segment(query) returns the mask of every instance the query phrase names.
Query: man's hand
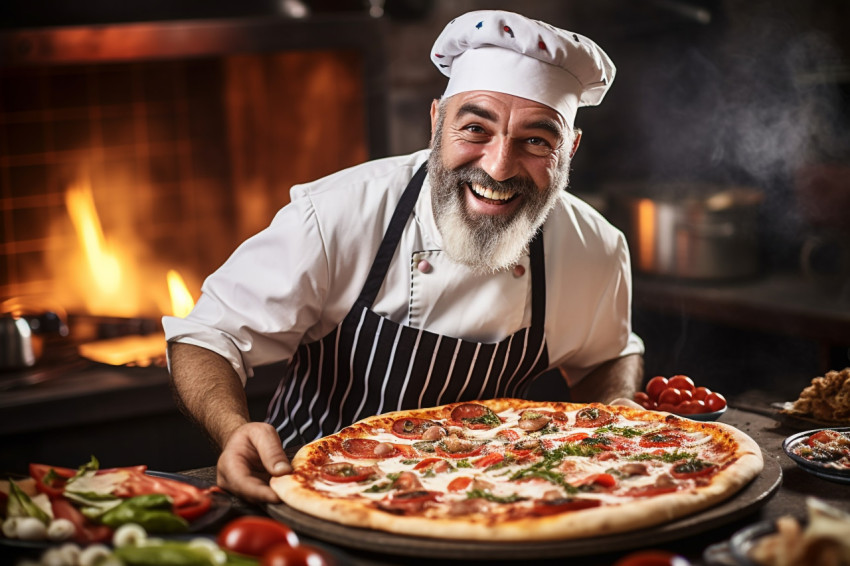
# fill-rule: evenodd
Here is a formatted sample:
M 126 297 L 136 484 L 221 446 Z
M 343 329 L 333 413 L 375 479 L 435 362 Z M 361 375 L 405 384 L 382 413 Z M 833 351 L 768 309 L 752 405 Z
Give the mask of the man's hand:
M 254 503 L 279 503 L 280 499 L 269 486 L 269 479 L 273 476 L 281 476 L 292 472 L 291 466 L 283 450 L 276 429 L 267 423 L 251 422 L 238 427 L 227 439 L 217 463 L 217 484 L 237 496 Z

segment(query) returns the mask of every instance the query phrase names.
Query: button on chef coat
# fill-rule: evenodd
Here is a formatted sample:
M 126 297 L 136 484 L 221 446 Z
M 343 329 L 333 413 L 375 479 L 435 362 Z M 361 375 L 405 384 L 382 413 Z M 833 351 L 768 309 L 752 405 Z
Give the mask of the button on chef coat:
M 428 149 L 409 155 L 378 160 L 346 169 L 314 182 L 291 188 L 291 203 L 279 211 L 269 227 L 243 243 L 222 266 L 205 281 L 197 304 L 187 318 L 163 317 L 166 339 L 205 347 L 227 358 L 243 381 L 252 374 L 253 367 L 290 359 L 300 343 L 319 340 L 335 328 L 350 310 L 359 293 L 395 207 L 410 177 L 429 156 Z M 628 252 L 623 235 L 587 204 L 564 191 L 543 226 L 547 293 L 545 340 L 549 351 L 550 367 L 563 367 L 571 386 L 600 363 L 622 355 L 644 352 L 641 340 L 631 332 L 630 303 L 631 276 Z M 433 218 L 430 187 L 427 178 L 372 310 L 398 323 L 477 342 L 497 342 L 531 323 L 531 285 L 529 276 L 517 277 L 512 267 L 493 274 L 479 274 L 451 260 L 442 250 L 442 239 Z M 423 259 L 431 265 L 427 273 L 416 268 Z M 517 263 L 529 272 L 529 256 L 525 256 Z

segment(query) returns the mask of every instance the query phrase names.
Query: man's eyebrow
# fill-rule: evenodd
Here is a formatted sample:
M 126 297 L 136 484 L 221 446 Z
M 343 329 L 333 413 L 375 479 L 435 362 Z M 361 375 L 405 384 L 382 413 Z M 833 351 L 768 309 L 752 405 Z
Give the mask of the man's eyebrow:
M 496 121 L 496 116 L 492 111 L 473 103 L 467 103 L 463 104 L 459 109 L 455 117 L 461 118 L 467 114 L 472 114 L 486 120 L 492 121 Z
M 556 121 L 547 119 L 542 119 L 540 120 L 528 125 L 528 129 L 540 129 L 548 132 L 560 139 L 564 138 L 563 130 Z

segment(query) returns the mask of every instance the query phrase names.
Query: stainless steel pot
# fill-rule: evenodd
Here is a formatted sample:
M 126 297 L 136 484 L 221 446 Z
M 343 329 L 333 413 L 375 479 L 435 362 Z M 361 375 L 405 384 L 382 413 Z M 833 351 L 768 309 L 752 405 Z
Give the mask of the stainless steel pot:
M 763 201 L 763 193 L 759 190 L 747 187 L 725 187 L 703 184 L 665 184 L 661 185 L 621 185 L 607 188 L 610 202 L 610 218 L 625 234 L 630 247 L 634 269 L 643 273 L 688 279 L 711 280 L 751 277 L 759 272 L 758 247 L 758 205 Z
M 0 369 L 16 369 L 30 367 L 36 364 L 36 354 L 33 342 L 33 336 L 31 328 L 27 320 L 23 318 L 15 317 L 10 314 L 0 315 Z

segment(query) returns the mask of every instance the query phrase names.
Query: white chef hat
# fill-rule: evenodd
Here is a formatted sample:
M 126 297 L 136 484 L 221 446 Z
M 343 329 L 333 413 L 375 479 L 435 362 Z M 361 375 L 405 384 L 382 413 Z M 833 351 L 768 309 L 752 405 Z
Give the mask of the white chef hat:
M 593 41 L 585 37 L 512 12 L 483 10 L 470 12 L 456 18 L 447 25 L 434 44 L 431 54 L 432 61 L 449 80 L 444 96 L 446 98 L 458 93 L 476 90 L 487 90 L 513 95 L 538 102 L 557 110 L 572 126 L 577 107 L 596 105 L 600 103 L 614 79 L 616 70 L 608 55 Z

